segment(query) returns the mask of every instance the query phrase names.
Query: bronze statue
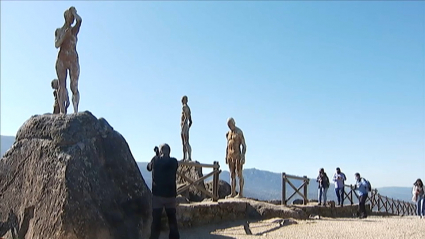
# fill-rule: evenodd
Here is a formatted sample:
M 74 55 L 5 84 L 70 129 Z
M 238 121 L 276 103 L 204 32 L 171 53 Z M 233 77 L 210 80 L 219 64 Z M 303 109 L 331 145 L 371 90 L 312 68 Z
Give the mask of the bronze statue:
M 54 91 L 53 90 L 54 99 L 53 114 L 59 114 L 60 112 L 58 97 L 58 88 L 59 86 L 58 79 L 55 79 L 51 81 L 51 86 Z M 69 106 L 70 102 L 69 101 L 68 94 L 66 91 L 66 97 L 67 101 L 65 103 L 65 108 L 67 109 Z
M 189 130 L 192 124 L 191 112 L 189 107 L 187 104 L 188 100 L 187 96 L 183 96 L 182 98 L 182 102 L 183 108 L 182 106 L 181 126 L 181 135 L 183 147 L 183 160 L 187 160 L 185 159 L 191 160 L 191 151 L 192 153 L 191 147 L 189 143 Z
M 78 54 L 76 49 L 77 41 L 77 36 L 79 32 L 82 21 L 82 18 L 77 13 L 76 7 L 71 7 L 64 12 L 65 22 L 63 26 L 55 30 L 55 47 L 60 48 L 56 63 L 56 71 L 59 81 L 58 94 L 58 98 L 60 113 L 65 114 L 67 113 L 67 109 L 66 104 L 69 100 L 66 85 L 67 72 L 69 72 L 70 80 L 70 87 L 73 95 L 72 98 L 74 113 L 78 113 L 78 108 L 80 97 L 78 89 L 78 83 L 80 70 Z M 77 22 L 72 26 L 74 20 Z
M 236 173 L 238 177 L 240 189 L 237 197 L 243 197 L 244 178 L 243 177 L 243 167 L 245 160 L 246 146 L 244 136 L 242 130 L 235 126 L 235 122 L 233 118 L 229 118 L 227 122 L 228 126 L 230 130 L 226 134 L 227 141 L 226 156 L 226 164 L 228 164 L 231 178 L 231 192 L 230 197 L 236 197 L 236 192 L 235 190 L 236 186 Z

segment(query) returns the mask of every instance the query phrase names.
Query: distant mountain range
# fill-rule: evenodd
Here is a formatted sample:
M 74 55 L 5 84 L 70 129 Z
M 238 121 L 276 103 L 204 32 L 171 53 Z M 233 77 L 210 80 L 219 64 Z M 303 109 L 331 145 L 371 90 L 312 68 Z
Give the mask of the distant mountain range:
M 280 200 L 281 198 L 282 185 L 281 180 L 281 174 L 257 169 L 244 169 L 243 173 L 245 181 L 244 193 L 246 197 L 256 198 L 262 200 Z M 382 195 L 392 198 L 409 202 L 411 201 L 411 187 L 384 187 L 382 188 L 378 188 L 378 192 Z M 14 136 L 1 136 L 1 157 L 11 147 L 14 142 L 15 138 Z M 151 173 L 146 170 L 147 162 L 137 162 L 140 171 L 148 186 L 151 187 Z M 308 199 L 317 199 L 317 191 L 318 185 L 315 179 L 311 179 L 308 188 Z M 229 183 L 230 173 L 224 169 L 220 175 L 220 179 Z M 333 185 L 331 185 L 328 191 L 328 200 L 336 200 L 336 198 Z M 295 191 L 287 184 L 287 196 L 289 196 Z M 298 180 L 291 180 L 296 187 L 300 186 L 302 182 Z M 301 197 L 297 195 L 290 200 L 301 198 Z M 212 178 L 205 180 L 208 181 L 212 180 Z M 208 173 L 203 171 L 204 175 Z
M 281 200 L 282 186 L 281 174 L 257 169 L 244 169 L 243 173 L 245 181 L 244 192 L 245 196 L 262 200 Z M 392 198 L 405 201 L 410 202 L 411 198 L 411 188 L 407 187 L 385 187 L 381 188 L 377 188 L 378 192 L 382 195 Z M 146 170 L 147 162 L 137 162 L 142 175 L 149 187 L 151 187 L 152 180 L 151 177 L 151 173 Z M 318 184 L 315 178 L 310 180 L 308 187 L 308 199 L 317 199 L 317 194 Z M 331 182 L 331 184 L 327 194 L 328 200 L 337 201 L 334 186 Z M 230 183 L 230 173 L 224 169 L 220 175 L 220 179 Z M 295 187 L 299 187 L 303 182 L 299 180 L 291 180 Z M 294 191 L 288 184 L 286 194 L 288 198 Z M 297 194 L 289 201 L 291 202 L 295 199 L 302 198 Z M 206 182 L 211 181 L 212 177 L 206 180 Z M 205 176 L 208 172 L 204 172 Z M 356 199 L 354 203 L 358 203 Z

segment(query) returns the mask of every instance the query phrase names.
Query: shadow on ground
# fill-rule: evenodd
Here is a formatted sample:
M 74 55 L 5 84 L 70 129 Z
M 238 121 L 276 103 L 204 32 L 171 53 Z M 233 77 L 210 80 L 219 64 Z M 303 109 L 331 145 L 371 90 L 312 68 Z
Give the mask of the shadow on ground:
M 246 236 L 248 235 L 245 233 L 244 226 L 247 220 L 238 220 L 236 221 L 223 222 L 221 223 L 208 225 L 191 228 L 187 228 L 180 230 L 180 237 L 186 239 L 234 239 Z M 259 236 L 270 233 L 274 231 L 278 230 L 284 226 L 290 225 L 294 224 L 292 222 L 281 224 L 275 222 L 269 221 L 269 222 L 257 220 L 248 220 L 250 225 L 248 229 L 252 232 L 251 236 Z M 168 238 L 168 231 L 163 231 L 161 235 L 160 239 L 164 239 Z M 216 235 L 221 234 L 223 235 Z
M 237 220 L 239 221 L 235 221 L 223 222 L 221 223 L 202 226 L 191 228 L 180 229 L 180 238 L 189 239 L 234 239 L 239 237 L 237 236 L 247 236 L 243 231 L 243 226 L 246 221 L 242 220 Z M 218 232 L 222 230 L 226 230 L 226 232 L 229 232 L 233 235 L 217 235 L 213 232 Z M 162 231 L 161 234 L 160 239 L 168 239 L 168 230 L 166 231 Z M 249 220 L 250 223 L 254 223 L 259 220 Z M 237 227 L 242 229 L 235 228 Z M 238 231 L 242 230 L 242 232 Z

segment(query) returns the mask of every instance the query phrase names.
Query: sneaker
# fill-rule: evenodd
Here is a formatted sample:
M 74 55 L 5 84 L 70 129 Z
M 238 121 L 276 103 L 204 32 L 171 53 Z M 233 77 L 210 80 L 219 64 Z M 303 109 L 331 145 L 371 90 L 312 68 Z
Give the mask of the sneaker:
M 319 205 L 321 205 L 320 201 L 317 205 L 321 206 Z

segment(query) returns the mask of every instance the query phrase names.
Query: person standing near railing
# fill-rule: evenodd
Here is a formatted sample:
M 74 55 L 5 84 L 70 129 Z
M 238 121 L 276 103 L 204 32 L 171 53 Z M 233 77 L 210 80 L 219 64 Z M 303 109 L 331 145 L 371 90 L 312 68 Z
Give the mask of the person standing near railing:
M 412 192 L 413 196 L 412 201 L 415 202 L 416 202 L 417 208 L 417 215 L 421 218 L 425 217 L 425 201 L 424 194 L 425 194 L 424 190 L 424 186 L 422 181 L 419 177 L 414 184 L 414 186 Z
M 330 184 L 329 179 L 323 168 L 321 168 L 319 172 L 319 174 L 317 178 L 317 182 L 319 183 L 318 190 L 318 205 L 321 205 L 322 199 L 323 196 L 323 205 L 326 205 L 327 199 L 327 191 L 329 187 Z
M 342 173 L 339 167 L 336 168 L 336 172 L 334 175 L 333 180 L 335 184 L 335 191 L 337 198 L 338 202 L 338 206 L 341 206 L 342 208 L 344 201 L 344 182 L 346 181 L 346 177 L 344 173 Z
M 358 215 L 360 219 L 368 217 L 367 216 L 367 214 L 365 204 L 366 200 L 368 196 L 368 185 L 366 181 L 361 177 L 359 173 L 355 173 L 355 177 L 356 183 L 354 187 L 354 190 L 357 190 L 359 196 L 359 200 Z

